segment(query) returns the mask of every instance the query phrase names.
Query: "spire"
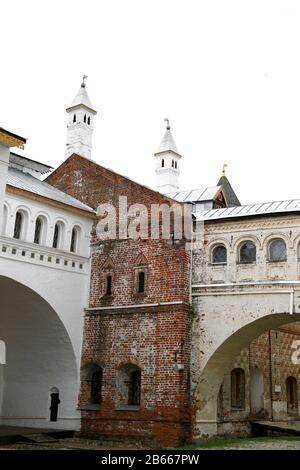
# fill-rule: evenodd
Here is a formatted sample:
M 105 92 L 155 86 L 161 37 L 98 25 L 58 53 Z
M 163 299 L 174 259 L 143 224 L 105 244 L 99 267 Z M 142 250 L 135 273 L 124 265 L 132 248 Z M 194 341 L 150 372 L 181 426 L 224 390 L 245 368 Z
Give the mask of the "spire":
M 170 123 L 168 117 L 163 120 L 167 123 L 166 127 L 166 131 L 156 153 L 171 151 L 175 152 L 178 154 L 177 146 L 176 145 L 173 137 L 171 131 Z
M 86 89 L 86 85 L 85 81 L 88 77 L 85 75 L 83 75 L 83 80 L 81 84 L 80 88 L 78 92 L 74 98 L 71 104 L 67 109 L 67 111 L 70 110 L 75 107 L 80 106 L 84 106 L 95 113 L 96 115 L 96 111 L 94 109 L 87 92 Z
M 91 102 L 86 89 L 86 82 L 87 76 L 83 75 L 82 83 L 78 92 L 70 105 L 66 110 L 68 115 L 67 137 L 66 152 L 65 157 L 66 159 L 74 153 L 87 158 L 91 159 L 93 124 L 94 117 L 97 113 Z
M 176 191 L 178 191 L 179 187 L 178 181 L 180 172 L 179 167 L 179 160 L 182 158 L 178 151 L 173 137 L 171 131 L 170 123 L 168 118 L 165 118 L 166 126 L 166 130 L 158 149 L 154 155 L 156 158 L 156 184 L 157 190 L 164 194 L 170 193 Z
M 225 163 L 223 166 L 222 173 L 217 185 L 222 187 L 222 189 L 225 199 L 227 207 L 231 207 L 240 206 L 241 204 L 229 181 L 225 173 L 225 169 L 229 166 Z

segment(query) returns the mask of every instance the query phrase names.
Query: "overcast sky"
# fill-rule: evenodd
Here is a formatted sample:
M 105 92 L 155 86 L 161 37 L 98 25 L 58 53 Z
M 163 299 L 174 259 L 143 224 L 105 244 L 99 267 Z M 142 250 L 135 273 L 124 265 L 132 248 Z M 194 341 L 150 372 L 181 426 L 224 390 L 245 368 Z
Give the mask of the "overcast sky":
M 227 174 L 242 203 L 295 198 L 300 198 L 300 2 L 291 0 L 73 0 L 46 1 L 28 0 L 10 0 L 1 4 L 1 115 L 0 126 L 28 138 L 25 155 L 57 167 L 64 159 L 67 117 L 65 111 L 80 87 L 82 74 L 88 75 L 87 91 L 98 114 L 94 122 L 93 159 L 105 166 L 149 186 L 155 186 L 155 163 L 153 155 L 163 135 L 165 127 L 164 118 L 169 117 L 173 135 L 182 159 L 180 181 L 181 190 L 217 184 L 223 163 L 228 163 Z

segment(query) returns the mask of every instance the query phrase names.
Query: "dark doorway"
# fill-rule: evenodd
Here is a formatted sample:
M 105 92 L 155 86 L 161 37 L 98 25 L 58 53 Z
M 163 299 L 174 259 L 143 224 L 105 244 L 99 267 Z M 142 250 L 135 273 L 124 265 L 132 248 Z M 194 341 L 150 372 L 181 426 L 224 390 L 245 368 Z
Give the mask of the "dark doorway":
M 51 400 L 50 409 L 50 421 L 57 421 L 58 413 L 58 407 L 60 403 L 59 394 L 59 390 L 54 387 L 51 391 L 50 396 Z

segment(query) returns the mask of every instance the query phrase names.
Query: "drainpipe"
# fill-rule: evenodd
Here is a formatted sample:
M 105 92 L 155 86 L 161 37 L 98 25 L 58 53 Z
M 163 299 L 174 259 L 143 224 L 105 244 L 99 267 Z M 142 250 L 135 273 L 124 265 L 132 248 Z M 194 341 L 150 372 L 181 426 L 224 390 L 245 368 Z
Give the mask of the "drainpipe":
M 270 388 L 270 405 L 271 409 L 270 418 L 272 422 L 273 420 L 273 380 L 272 361 L 272 356 L 271 337 L 271 331 L 270 329 L 268 333 L 269 337 L 269 370 Z

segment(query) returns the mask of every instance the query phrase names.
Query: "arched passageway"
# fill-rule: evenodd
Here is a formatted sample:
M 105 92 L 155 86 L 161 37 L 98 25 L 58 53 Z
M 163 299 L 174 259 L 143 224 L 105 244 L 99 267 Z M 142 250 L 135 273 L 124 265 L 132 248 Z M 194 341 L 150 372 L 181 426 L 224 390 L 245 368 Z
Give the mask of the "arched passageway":
M 218 410 L 220 412 L 220 389 L 226 372 L 232 364 L 236 356 L 252 341 L 263 333 L 280 326 L 286 324 L 299 321 L 299 315 L 292 315 L 284 313 L 280 314 L 272 314 L 259 318 L 238 329 L 226 339 L 216 350 L 212 352 L 209 358 L 200 374 L 194 391 L 193 400 L 194 419 L 193 426 L 193 436 L 195 439 L 206 436 L 216 435 L 218 432 Z M 255 402 L 252 403 L 253 408 L 258 409 L 261 405 L 262 401 L 261 394 L 263 385 L 260 378 L 256 376 L 252 387 L 257 391 Z
M 0 364 L 0 424 L 4 425 L 66 428 L 73 429 L 77 427 L 79 415 L 76 410 L 78 389 L 78 382 L 76 362 L 72 344 L 64 326 L 54 309 L 39 295 L 30 288 L 7 277 L 0 276 L 0 296 L 1 300 L 0 319 L 0 339 L 5 344 L 6 354 L 5 364 Z M 51 421 L 50 400 L 49 391 L 54 387 L 58 388 L 60 401 L 56 421 Z

